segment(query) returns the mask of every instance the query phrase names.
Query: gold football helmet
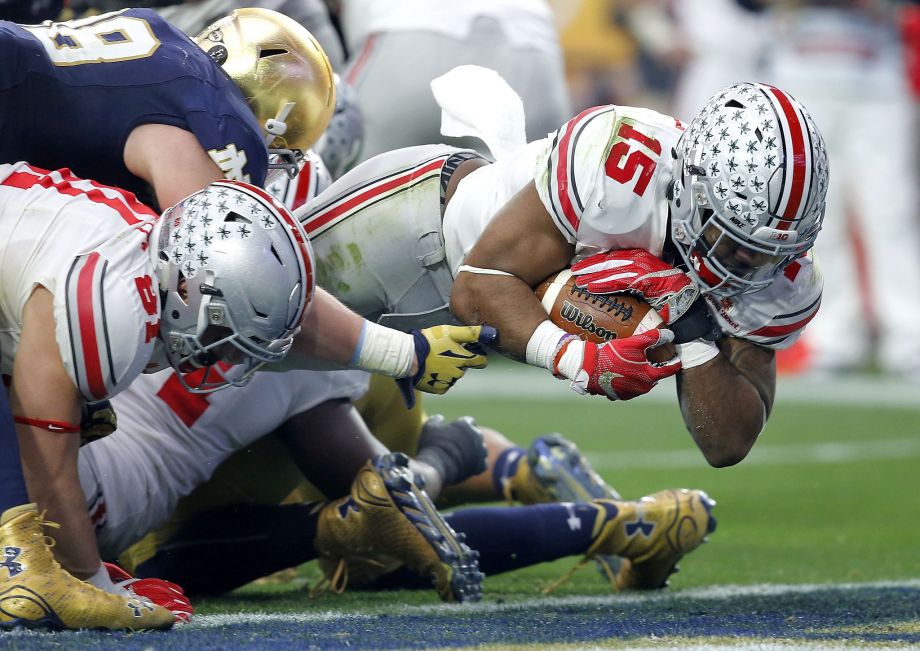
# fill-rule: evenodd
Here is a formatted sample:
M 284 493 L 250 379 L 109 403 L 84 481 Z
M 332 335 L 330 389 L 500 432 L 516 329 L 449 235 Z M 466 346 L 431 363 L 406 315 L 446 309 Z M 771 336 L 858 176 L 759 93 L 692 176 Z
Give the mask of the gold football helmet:
M 234 11 L 207 28 L 194 39 L 224 70 L 240 88 L 257 119 L 265 131 L 266 144 L 272 154 L 280 155 L 290 163 L 294 157 L 294 152 L 306 152 L 326 129 L 335 107 L 335 87 L 331 65 L 323 49 L 311 34 L 296 21 L 278 12 L 261 8 L 243 8 Z

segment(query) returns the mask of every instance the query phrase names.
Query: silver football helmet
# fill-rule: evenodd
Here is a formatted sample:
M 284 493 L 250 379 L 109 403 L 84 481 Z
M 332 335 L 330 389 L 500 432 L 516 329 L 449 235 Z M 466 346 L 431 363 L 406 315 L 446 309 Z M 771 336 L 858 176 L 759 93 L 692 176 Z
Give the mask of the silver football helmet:
M 263 190 L 246 183 L 224 180 L 212 183 L 163 213 L 151 237 L 151 252 L 157 272 L 161 301 L 160 348 L 147 372 L 158 370 L 169 362 L 187 390 L 205 394 L 230 385 L 243 386 L 261 364 L 283 360 L 314 294 L 314 257 L 304 230 L 290 212 Z
M 325 131 L 314 147 L 335 181 L 354 166 L 358 159 L 364 144 L 364 121 L 355 90 L 337 74 L 334 77 L 336 92 L 336 100 L 334 112 Z
M 787 264 L 812 248 L 823 220 L 828 179 L 828 162 L 824 141 L 806 108 L 779 88 L 757 83 L 738 83 L 715 94 L 684 132 L 674 154 L 673 180 L 669 190 L 672 239 L 688 267 L 688 271 L 704 293 L 725 296 L 758 291 L 768 286 Z

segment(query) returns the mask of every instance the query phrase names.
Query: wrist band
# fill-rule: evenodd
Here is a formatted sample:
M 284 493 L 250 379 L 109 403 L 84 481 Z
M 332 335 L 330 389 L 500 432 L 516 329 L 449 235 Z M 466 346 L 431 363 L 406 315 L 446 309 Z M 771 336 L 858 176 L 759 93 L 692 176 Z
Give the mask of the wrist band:
M 21 416 L 14 416 L 14 422 L 35 427 L 57 433 L 78 433 L 82 431 L 79 425 L 62 421 L 43 419 L 37 419 Z
M 576 377 L 582 369 L 585 353 L 586 342 L 574 335 L 568 334 L 569 341 L 563 340 L 556 356 L 555 368 L 554 371 L 557 377 L 562 377 L 574 381 Z
M 547 319 L 539 324 L 528 341 L 526 348 L 525 359 L 528 364 L 544 368 L 554 373 L 555 369 L 554 359 L 560 343 L 564 337 L 570 335 Z
M 412 335 L 365 320 L 353 360 L 355 360 L 353 366 L 359 369 L 396 378 L 402 378 L 409 375 L 415 355 L 415 343 Z M 420 365 L 425 361 L 419 360 Z
M 713 342 L 702 339 L 698 339 L 687 343 L 674 345 L 676 349 L 682 365 L 682 370 L 686 370 L 704 364 L 717 356 L 720 352 L 718 346 Z

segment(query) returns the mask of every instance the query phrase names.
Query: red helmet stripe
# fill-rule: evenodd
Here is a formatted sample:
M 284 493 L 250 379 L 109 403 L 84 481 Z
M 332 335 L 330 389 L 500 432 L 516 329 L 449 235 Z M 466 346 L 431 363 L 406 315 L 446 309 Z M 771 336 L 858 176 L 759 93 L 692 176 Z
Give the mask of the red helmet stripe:
M 792 226 L 792 221 L 798 219 L 805 206 L 805 185 L 809 177 L 810 157 L 806 142 L 807 138 L 805 122 L 789 96 L 778 88 L 766 86 L 775 99 L 781 110 L 780 115 L 781 127 L 785 137 L 787 148 L 785 152 L 786 160 L 786 174 L 782 193 L 775 213 L 782 218 L 777 225 L 778 229 L 786 230 Z
M 310 198 L 310 194 L 313 186 L 312 182 L 312 178 L 315 172 L 314 164 L 308 157 L 303 167 L 294 180 L 295 186 L 295 195 L 290 207 L 292 211 L 304 205 Z

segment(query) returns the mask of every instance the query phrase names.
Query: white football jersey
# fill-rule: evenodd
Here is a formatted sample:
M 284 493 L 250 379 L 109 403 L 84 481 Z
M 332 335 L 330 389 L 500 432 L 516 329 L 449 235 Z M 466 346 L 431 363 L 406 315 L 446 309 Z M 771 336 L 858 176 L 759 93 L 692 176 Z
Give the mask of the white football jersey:
M 107 557 L 115 556 L 166 520 L 176 507 L 178 500 L 209 479 L 218 466 L 235 451 L 246 447 L 274 430 L 291 417 L 330 399 L 356 399 L 367 389 L 367 374 L 359 371 L 259 373 L 244 387 L 232 387 L 209 394 L 191 394 L 183 388 L 174 372 L 170 370 L 140 377 L 111 402 L 118 416 L 118 428 L 115 433 L 80 449 L 79 470 L 90 516 L 94 523 L 101 552 Z
M 90 402 L 113 396 L 142 372 L 152 353 L 159 322 L 160 305 L 147 248 L 147 237 L 158 215 L 135 199 L 133 194 L 74 177 L 67 169 L 49 172 L 21 163 L 0 165 L 0 345 L 2 374 L 11 374 L 21 334 L 23 307 L 38 284 L 53 293 L 56 340 L 66 369 L 79 392 Z
M 667 239 L 669 211 L 666 196 L 672 173 L 672 149 L 676 147 L 685 126 L 677 119 L 647 109 L 606 105 L 585 110 L 547 138 L 528 145 L 496 163 L 478 169 L 462 180 L 445 212 L 444 235 L 448 259 L 454 273 L 499 208 L 531 180 L 535 182 L 538 194 L 561 234 L 576 247 L 573 262 L 596 253 L 617 249 L 641 248 L 661 257 Z M 814 261 L 808 256 L 790 265 L 766 290 L 721 301 L 708 299 L 725 333 L 779 349 L 791 345 L 814 315 L 820 303 L 822 279 Z
M 342 4 L 341 19 L 349 50 L 354 53 L 359 51 L 363 40 L 378 32 L 421 31 L 442 34 L 461 40 L 468 35 L 476 18 L 483 16 L 493 18 L 501 24 L 506 38 L 514 45 L 521 44 L 547 51 L 558 51 L 558 38 L 551 9 L 545 0 L 421 0 L 344 0 Z
M 308 203 L 331 184 L 331 176 L 321 157 L 311 149 L 306 152 L 302 165 L 297 175 L 291 178 L 284 169 L 270 170 L 266 180 L 265 189 L 274 197 L 292 211 Z

